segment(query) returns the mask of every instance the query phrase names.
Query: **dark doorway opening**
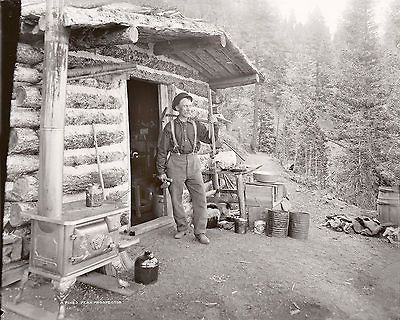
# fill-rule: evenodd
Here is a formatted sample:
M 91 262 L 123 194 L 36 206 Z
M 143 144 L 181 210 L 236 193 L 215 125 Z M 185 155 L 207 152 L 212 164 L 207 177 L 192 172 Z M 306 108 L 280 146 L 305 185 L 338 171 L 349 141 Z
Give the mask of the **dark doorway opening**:
M 129 112 L 131 173 L 131 196 L 132 202 L 131 209 L 131 225 L 135 225 L 152 220 L 160 216 L 154 209 L 154 197 L 159 191 L 159 182 L 156 176 L 155 162 L 156 152 L 160 127 L 159 120 L 159 98 L 158 85 L 154 83 L 137 80 L 129 80 L 127 84 Z

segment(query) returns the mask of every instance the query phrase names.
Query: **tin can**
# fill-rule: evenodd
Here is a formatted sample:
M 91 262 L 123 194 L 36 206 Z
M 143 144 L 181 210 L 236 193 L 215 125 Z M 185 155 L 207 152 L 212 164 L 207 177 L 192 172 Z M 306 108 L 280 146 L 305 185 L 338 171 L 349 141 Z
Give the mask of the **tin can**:
M 90 185 L 86 190 L 86 206 L 89 207 L 94 207 L 101 206 L 103 203 L 104 198 L 102 189 L 101 189 L 100 185 L 96 184 L 92 185 Z
M 235 220 L 235 233 L 244 234 L 247 232 L 247 220 L 243 218 L 238 218 L 236 219 Z
M 150 251 L 145 251 L 143 255 L 138 257 L 135 261 L 135 271 L 134 278 L 136 283 L 149 284 L 157 281 L 158 277 L 159 264 L 153 253 Z
M 264 234 L 266 225 L 266 221 L 262 220 L 256 220 L 254 223 L 254 233 L 259 234 Z

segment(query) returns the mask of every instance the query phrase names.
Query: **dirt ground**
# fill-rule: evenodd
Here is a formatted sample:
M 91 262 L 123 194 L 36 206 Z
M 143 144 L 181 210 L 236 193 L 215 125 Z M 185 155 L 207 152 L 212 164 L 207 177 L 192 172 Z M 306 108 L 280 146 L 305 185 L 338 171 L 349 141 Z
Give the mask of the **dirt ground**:
M 326 215 L 339 212 L 351 215 L 358 215 L 364 213 L 359 209 L 334 200 L 327 203 L 321 192 L 311 191 L 290 181 L 286 180 L 293 211 L 308 211 L 311 215 L 309 239 L 305 241 L 288 238 L 272 238 L 250 232 L 242 235 L 226 230 L 210 229 L 208 233 L 212 243 L 208 246 L 200 245 L 191 234 L 180 240 L 173 239 L 174 231 L 172 227 L 161 229 L 141 237 L 140 244 L 128 252 L 134 260 L 145 249 L 150 249 L 160 261 L 159 281 L 148 286 L 133 284 L 134 296 L 125 297 L 78 283 L 68 300 L 67 316 L 76 319 L 138 319 L 161 319 L 176 320 L 199 319 L 220 320 L 263 319 L 368 320 L 400 320 L 400 245 L 390 244 L 383 239 L 336 232 L 320 226 Z M 43 283 L 36 284 L 31 280 L 24 300 L 52 311 L 56 310 L 52 295 Z M 266 164 L 262 169 L 282 172 L 280 166 L 272 159 L 260 154 L 250 157 L 253 164 Z M 15 295 L 15 286 L 3 290 L 3 296 L 8 298 Z M 22 318 L 8 312 L 3 319 L 17 320 Z M 126 274 L 127 279 L 133 279 L 133 274 Z M 290 313 L 298 308 L 296 315 Z

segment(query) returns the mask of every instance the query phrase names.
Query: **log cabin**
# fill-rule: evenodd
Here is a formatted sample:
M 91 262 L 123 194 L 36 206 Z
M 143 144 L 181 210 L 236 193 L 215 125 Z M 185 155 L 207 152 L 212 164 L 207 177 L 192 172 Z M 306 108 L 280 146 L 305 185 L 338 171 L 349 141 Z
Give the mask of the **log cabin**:
M 218 102 L 218 89 L 253 84 L 263 80 L 262 76 L 225 31 L 216 26 L 197 20 L 186 18 L 175 10 L 164 10 L 136 6 L 124 3 L 116 3 L 90 8 L 62 7 L 62 25 L 52 32 L 59 38 L 52 55 L 45 56 L 45 44 L 51 38 L 44 35 L 48 32 L 45 3 L 23 5 L 15 71 L 13 96 L 10 122 L 11 128 L 7 166 L 6 200 L 3 225 L 14 234 L 5 242 L 10 248 L 3 257 L 3 264 L 19 264 L 29 253 L 29 220 L 23 213 L 36 212 L 42 214 L 53 205 L 47 199 L 47 208 L 40 205 L 40 190 L 50 197 L 55 206 L 85 200 L 87 187 L 101 181 L 106 199 L 124 203 L 129 208 L 120 221 L 140 233 L 170 223 L 172 219 L 171 207 L 161 214 L 154 214 L 154 198 L 160 191 L 155 178 L 155 156 L 159 132 L 174 114 L 170 104 L 175 94 L 185 90 L 194 97 L 194 118 L 207 119 L 209 107 Z M 51 196 L 57 183 L 62 185 L 62 195 L 60 199 Z M 60 155 L 62 160 L 58 169 L 47 170 L 49 163 L 55 163 Z M 203 149 L 202 163 L 207 167 L 209 147 Z M 49 131 L 58 132 L 62 140 L 51 140 Z M 16 271 L 3 285 L 16 280 L 20 274 Z M 51 148 L 44 157 L 44 140 L 48 140 Z M 64 67 L 67 81 L 58 78 Z M 48 85 L 52 82 L 59 86 L 57 93 Z M 48 104 L 54 107 L 49 115 Z

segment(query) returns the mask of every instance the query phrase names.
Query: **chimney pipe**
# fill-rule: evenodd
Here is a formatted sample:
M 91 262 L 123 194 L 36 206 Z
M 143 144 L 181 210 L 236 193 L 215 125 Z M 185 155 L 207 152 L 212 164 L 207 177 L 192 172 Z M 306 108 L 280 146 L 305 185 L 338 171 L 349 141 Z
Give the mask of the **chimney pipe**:
M 69 34 L 63 23 L 63 16 L 64 0 L 46 0 L 46 7 L 45 52 L 43 75 L 44 77 L 43 86 L 43 98 L 41 112 L 40 137 L 40 158 L 39 181 L 39 201 L 38 214 L 44 216 L 55 219 L 61 219 L 62 215 L 63 185 L 64 147 L 64 127 L 67 74 L 67 66 Z

